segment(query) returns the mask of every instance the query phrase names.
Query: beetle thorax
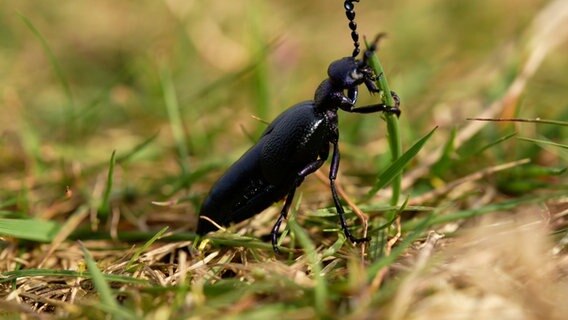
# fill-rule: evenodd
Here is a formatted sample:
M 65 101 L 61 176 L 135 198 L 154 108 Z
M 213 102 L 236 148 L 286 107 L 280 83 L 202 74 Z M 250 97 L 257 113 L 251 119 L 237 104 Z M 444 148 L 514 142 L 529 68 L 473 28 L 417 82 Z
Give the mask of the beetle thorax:
M 340 87 L 329 78 L 321 83 L 318 87 L 315 93 L 314 98 L 314 102 L 316 109 L 323 111 L 328 110 L 332 110 L 336 111 L 339 107 L 340 100 L 338 98 L 339 95 L 343 95 L 344 90 L 341 85 Z

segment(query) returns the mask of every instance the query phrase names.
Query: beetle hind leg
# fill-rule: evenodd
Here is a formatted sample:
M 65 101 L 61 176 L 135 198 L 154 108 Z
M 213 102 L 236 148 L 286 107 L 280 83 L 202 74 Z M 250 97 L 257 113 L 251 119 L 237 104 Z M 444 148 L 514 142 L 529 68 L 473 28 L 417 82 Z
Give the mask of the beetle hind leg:
M 278 232 L 282 222 L 286 218 L 290 208 L 292 201 L 294 197 L 296 188 L 302 183 L 305 177 L 319 169 L 323 164 L 327 158 L 328 154 L 328 150 L 324 148 L 320 152 L 320 159 L 314 161 L 310 163 L 305 167 L 298 173 L 295 181 L 292 185 L 291 189 L 288 194 L 286 198 L 285 203 L 277 220 L 271 231 L 272 245 L 275 253 L 279 253 L 278 245 L 277 244 Z
M 286 218 L 293 199 L 295 194 L 296 187 L 296 183 L 287 196 L 283 207 L 277 220 L 272 229 L 271 234 L 272 244 L 274 252 L 278 254 L 280 252 L 278 248 L 278 234 L 282 221 Z

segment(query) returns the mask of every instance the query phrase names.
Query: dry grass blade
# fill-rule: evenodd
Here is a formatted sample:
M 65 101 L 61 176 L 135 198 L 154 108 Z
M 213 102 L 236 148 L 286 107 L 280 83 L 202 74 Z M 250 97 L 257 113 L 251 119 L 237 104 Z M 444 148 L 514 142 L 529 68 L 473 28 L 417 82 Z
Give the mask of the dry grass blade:
M 134 315 L 128 310 L 120 306 L 113 295 L 110 287 L 103 274 L 99 269 L 91 254 L 83 244 L 79 242 L 84 255 L 85 260 L 94 285 L 98 291 L 101 303 L 99 307 L 107 312 L 108 312 L 118 319 L 136 319 Z
M 435 260 L 422 259 L 423 253 L 419 253 L 410 275 L 405 278 L 389 307 L 389 319 L 439 319 L 451 314 L 452 318 L 471 317 L 473 311 L 476 319 L 565 319 L 568 309 L 565 300 L 568 295 L 568 283 L 566 277 L 558 276 L 568 269 L 550 254 L 552 246 L 549 241 L 547 226 L 541 218 L 532 211 L 536 208 L 526 208 L 526 212 L 519 212 L 516 218 L 485 219 L 484 225 L 472 229 L 446 246 Z
M 412 293 L 418 289 L 419 283 L 417 280 L 420 275 L 425 269 L 429 260 L 433 253 L 437 243 L 444 236 L 431 231 L 428 236 L 417 255 L 417 260 L 410 273 L 406 278 L 396 294 L 400 298 L 395 300 L 395 303 L 392 307 L 392 312 L 389 318 L 394 320 L 403 319 L 405 315 L 410 307 L 412 300 Z
M 353 211 L 354 214 L 361 220 L 363 227 L 363 237 L 367 237 L 368 225 L 368 216 L 354 203 L 338 181 L 336 181 L 336 188 L 340 196 L 347 204 Z M 320 169 L 315 174 L 318 179 L 325 185 L 329 185 L 329 180 Z M 365 242 L 361 246 L 361 257 L 363 258 L 365 255 Z
M 564 0 L 489 1 L 393 1 L 387 7 L 376 1 L 361 1 L 356 10 L 361 40 L 383 30 L 391 36 L 378 51 L 385 69 L 375 72 L 379 82 L 386 80 L 401 99 L 400 131 L 378 122 L 380 114 L 338 112 L 341 159 L 337 189 L 354 235 L 372 237 L 370 243 L 354 247 L 340 230 L 330 193 L 328 165 L 315 174 L 323 184 L 305 178 L 282 233 L 283 254 L 274 255 L 269 234 L 284 203 L 276 203 L 262 213 L 202 238 L 194 232 L 205 196 L 219 175 L 259 138 L 266 125 L 250 117 L 251 112 L 268 121 L 297 103 L 312 98 L 330 63 L 350 53 L 353 45 L 346 27 L 344 2 L 331 6 L 324 0 L 297 2 L 252 0 L 250 7 L 234 1 L 113 1 L 59 1 L 57 6 L 32 0 L 0 1 L 0 42 L 0 269 L 0 318 L 27 319 L 81 318 L 200 319 L 450 319 L 559 320 L 567 317 L 568 215 L 566 168 L 567 62 L 563 54 L 568 33 L 568 2 Z M 359 88 L 356 107 L 380 103 L 389 89 L 374 96 L 363 83 Z M 385 194 L 395 177 L 410 172 L 404 181 L 406 200 L 399 208 L 397 192 Z M 395 139 L 407 150 L 393 165 L 386 153 Z M 432 154 L 423 159 L 422 136 L 436 126 L 440 128 L 426 142 Z M 264 170 L 242 173 L 259 181 L 253 185 L 264 189 Z M 294 150 L 286 150 L 283 160 L 295 162 Z M 243 202 L 258 189 L 236 194 Z M 411 201 L 428 205 L 405 206 Z M 21 11 L 22 19 L 8 14 Z M 291 130 L 302 137 L 309 133 Z
M 137 249 L 129 261 L 125 268 L 127 270 L 129 270 L 138 259 L 142 253 L 148 249 L 152 244 L 165 234 L 165 233 L 168 229 L 167 225 L 166 227 L 163 228 L 158 232 L 141 247 L 141 248 Z
M 46 261 L 50 258 L 54 251 L 58 249 L 61 245 L 78 226 L 86 219 L 89 214 L 89 208 L 85 206 L 80 208 L 79 208 L 77 212 L 71 216 L 61 228 L 61 229 L 54 238 L 47 252 L 37 267 L 42 268 Z
M 482 179 L 495 173 L 501 171 L 506 170 L 520 166 L 524 164 L 530 163 L 530 159 L 524 159 L 520 160 L 498 165 L 493 167 L 485 168 L 479 171 L 464 177 L 451 182 L 447 184 L 440 188 L 435 189 L 429 192 L 419 196 L 414 197 L 410 200 L 410 204 L 413 205 L 421 204 L 432 200 L 437 197 L 439 197 L 455 189 L 460 185 L 466 183 Z
M 483 121 L 494 122 L 521 122 L 526 123 L 545 124 L 563 126 L 568 126 L 568 122 L 564 121 L 560 121 L 536 118 L 536 119 L 514 118 L 468 118 L 467 120 Z

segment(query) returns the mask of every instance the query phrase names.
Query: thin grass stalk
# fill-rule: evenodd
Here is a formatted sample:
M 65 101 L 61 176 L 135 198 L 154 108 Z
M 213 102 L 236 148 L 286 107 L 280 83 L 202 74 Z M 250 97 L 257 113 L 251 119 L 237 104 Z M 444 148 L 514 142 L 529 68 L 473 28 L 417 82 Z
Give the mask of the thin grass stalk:
M 398 118 L 397 116 L 391 113 L 385 113 L 384 117 L 387 124 L 388 140 L 391 156 L 391 163 L 397 160 L 402 155 L 402 145 L 400 137 L 400 132 Z M 378 76 L 376 82 L 377 86 L 382 92 L 382 99 L 387 106 L 395 107 L 395 101 L 393 97 L 382 65 L 376 53 L 373 53 L 369 61 L 369 65 Z M 389 203 L 394 206 L 398 204 L 400 197 L 402 181 L 402 175 L 400 172 L 393 180 L 391 184 L 392 191 L 392 195 Z M 369 48 L 369 44 L 366 42 L 367 48 Z
M 167 112 L 172 132 L 176 145 L 180 159 L 179 160 L 180 168 L 183 176 L 187 175 L 190 171 L 189 164 L 189 153 L 186 133 L 183 126 L 183 122 L 175 89 L 170 70 L 165 65 L 160 72 L 160 80 Z

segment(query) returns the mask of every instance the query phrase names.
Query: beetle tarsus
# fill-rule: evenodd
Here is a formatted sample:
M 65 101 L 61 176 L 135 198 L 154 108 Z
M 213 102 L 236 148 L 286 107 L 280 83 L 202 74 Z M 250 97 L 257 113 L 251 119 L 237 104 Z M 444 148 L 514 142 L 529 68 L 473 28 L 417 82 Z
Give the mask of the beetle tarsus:
M 393 91 L 391 91 L 391 95 L 395 103 L 396 104 L 392 107 L 388 107 L 388 109 L 384 112 L 392 113 L 396 115 L 398 117 L 400 117 L 401 113 L 400 106 L 400 97 Z

